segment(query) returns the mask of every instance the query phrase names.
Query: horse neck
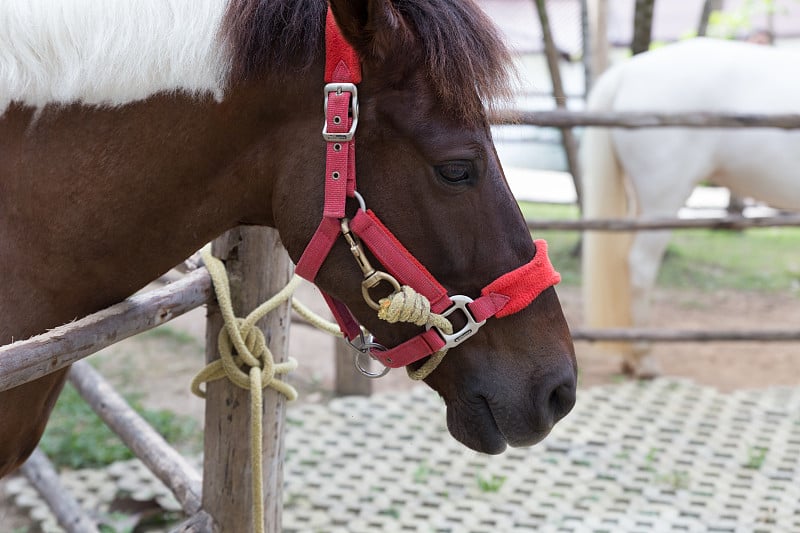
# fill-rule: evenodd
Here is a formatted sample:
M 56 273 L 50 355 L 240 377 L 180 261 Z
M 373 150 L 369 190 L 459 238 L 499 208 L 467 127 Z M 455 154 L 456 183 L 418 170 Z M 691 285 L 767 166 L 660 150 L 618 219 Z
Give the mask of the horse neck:
M 307 124 L 319 129 L 321 113 L 304 101 L 310 91 L 278 87 L 267 95 L 261 83 L 233 88 L 222 103 L 180 95 L 158 96 L 120 108 L 89 108 L 76 105 L 58 109 L 46 108 L 35 121 L 32 109 L 12 108 L 0 120 L 0 146 L 10 147 L 9 156 L 0 159 L 0 240 L 3 244 L 0 275 L 11 282 L 0 288 L 0 344 L 37 333 L 121 300 L 171 268 L 214 237 L 240 223 L 272 224 L 272 177 L 280 173 L 286 164 L 284 143 Z

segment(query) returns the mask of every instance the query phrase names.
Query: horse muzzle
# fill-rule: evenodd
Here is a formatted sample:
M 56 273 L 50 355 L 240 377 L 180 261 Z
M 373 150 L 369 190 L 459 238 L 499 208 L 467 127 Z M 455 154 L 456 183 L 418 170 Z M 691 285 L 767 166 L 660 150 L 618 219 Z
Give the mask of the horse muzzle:
M 503 453 L 507 446 L 516 447 L 532 446 L 547 437 L 554 425 L 571 411 L 576 401 L 576 373 L 573 365 L 560 365 L 548 375 L 535 378 L 535 384 L 526 388 L 515 386 L 504 386 L 503 380 L 490 377 L 473 389 L 460 394 L 450 394 L 446 391 L 442 393 L 447 407 L 447 422 L 450 433 L 463 444 L 476 451 L 489 454 Z

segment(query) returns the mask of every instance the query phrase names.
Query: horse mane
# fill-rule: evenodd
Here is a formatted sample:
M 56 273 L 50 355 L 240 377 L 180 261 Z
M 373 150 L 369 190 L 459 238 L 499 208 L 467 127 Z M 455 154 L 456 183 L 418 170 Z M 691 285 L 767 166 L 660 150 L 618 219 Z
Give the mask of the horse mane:
M 285 77 L 310 68 L 323 49 L 324 43 L 324 23 L 327 7 L 327 0 L 230 0 L 223 18 L 220 37 L 227 43 L 231 57 L 231 66 L 229 83 L 234 84 L 268 73 L 272 76 Z
M 48 104 L 79 102 L 90 105 L 120 105 L 164 91 L 185 91 L 195 95 L 210 94 L 221 100 L 226 87 L 262 75 L 290 78 L 312 67 L 322 54 L 327 0 L 128 0 L 121 2 L 72 3 L 50 10 L 50 0 L 12 0 L 2 5 L 0 16 L 0 116 L 13 101 L 40 108 Z M 391 0 L 416 34 L 419 48 L 393 57 L 393 67 L 399 73 L 422 67 L 443 109 L 460 118 L 474 122 L 484 118 L 484 108 L 509 99 L 511 56 L 490 20 L 472 0 Z
M 511 56 L 499 33 L 490 20 L 472 0 L 392 0 L 395 8 L 407 21 L 418 38 L 423 68 L 443 108 L 455 115 L 471 121 L 480 120 L 484 115 L 485 106 L 492 107 L 509 100 L 511 95 L 512 65 Z M 222 25 L 223 39 L 227 42 L 232 60 L 229 83 L 236 83 L 268 73 L 273 76 L 289 76 L 309 69 L 323 51 L 324 25 L 327 0 L 230 0 Z M 407 67 L 419 68 L 417 56 L 407 54 L 399 57 L 408 61 L 409 65 L 397 65 L 398 70 Z

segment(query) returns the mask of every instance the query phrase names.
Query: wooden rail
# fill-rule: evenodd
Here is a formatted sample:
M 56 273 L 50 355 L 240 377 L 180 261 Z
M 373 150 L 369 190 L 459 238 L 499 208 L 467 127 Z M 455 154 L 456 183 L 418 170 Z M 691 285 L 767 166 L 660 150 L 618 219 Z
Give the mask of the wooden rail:
M 26 383 L 68 366 L 104 348 L 131 336 L 153 328 L 208 302 L 213 294 L 210 277 L 204 268 L 187 274 L 183 279 L 157 290 L 131 297 L 120 303 L 98 312 L 31 338 L 0 347 L 0 391 Z
M 659 328 L 618 328 L 586 329 L 576 328 L 571 331 L 572 339 L 578 341 L 601 342 L 605 341 L 648 342 L 738 342 L 742 341 L 761 342 L 787 342 L 800 341 L 800 329 L 792 330 L 674 330 Z
M 118 435 L 123 442 L 173 493 L 187 514 L 194 514 L 201 509 L 201 474 L 137 413 L 127 403 L 106 380 L 85 361 L 79 361 L 72 366 L 68 375 L 69 380 L 81 396 L 112 431 Z
M 784 215 L 768 217 L 745 217 L 738 215 L 731 215 L 721 217 L 688 219 L 670 218 L 666 217 L 639 219 L 584 219 L 580 220 L 538 219 L 530 218 L 526 219 L 527 226 L 534 230 L 596 231 L 670 230 L 675 229 L 729 229 L 736 230 L 752 228 L 800 226 L 800 215 Z
M 37 447 L 20 469 L 23 474 L 39 493 L 45 501 L 61 527 L 68 533 L 99 533 L 100 531 L 94 521 L 88 516 L 69 492 L 64 489 L 56 469 L 41 449 Z
M 649 112 L 600 112 L 557 110 L 547 111 L 512 111 L 495 113 L 490 119 L 494 125 L 527 125 L 558 128 L 583 127 L 643 128 L 662 127 L 703 128 L 763 128 L 796 129 L 800 128 L 800 114 L 719 113 L 695 112 L 671 113 Z

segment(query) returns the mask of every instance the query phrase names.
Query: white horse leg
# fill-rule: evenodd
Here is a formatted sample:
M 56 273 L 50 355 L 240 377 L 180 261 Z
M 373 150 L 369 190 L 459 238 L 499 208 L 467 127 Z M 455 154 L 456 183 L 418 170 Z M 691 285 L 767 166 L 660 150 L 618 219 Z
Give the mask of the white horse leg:
M 633 240 L 628 258 L 630 278 L 632 306 L 631 313 L 634 327 L 642 327 L 650 325 L 651 296 L 664 254 L 672 233 L 668 231 L 643 231 L 637 233 Z M 632 344 L 631 357 L 624 362 L 626 372 L 630 373 L 639 377 L 655 377 L 661 373 L 659 364 L 651 353 L 651 343 L 644 341 L 639 341 Z
M 665 217 L 675 217 L 690 195 L 695 186 L 714 171 L 713 147 L 716 143 L 714 137 L 683 130 L 649 130 L 640 132 L 618 132 L 614 135 L 620 160 L 628 177 L 629 193 L 637 216 L 642 218 Z M 670 231 L 639 231 L 633 237 L 627 257 L 631 300 L 630 315 L 633 326 L 641 327 L 649 325 L 651 295 L 665 251 L 671 236 Z M 638 342 L 632 345 L 624 363 L 624 371 L 640 377 L 652 377 L 660 373 L 656 360 L 652 357 L 650 343 Z

